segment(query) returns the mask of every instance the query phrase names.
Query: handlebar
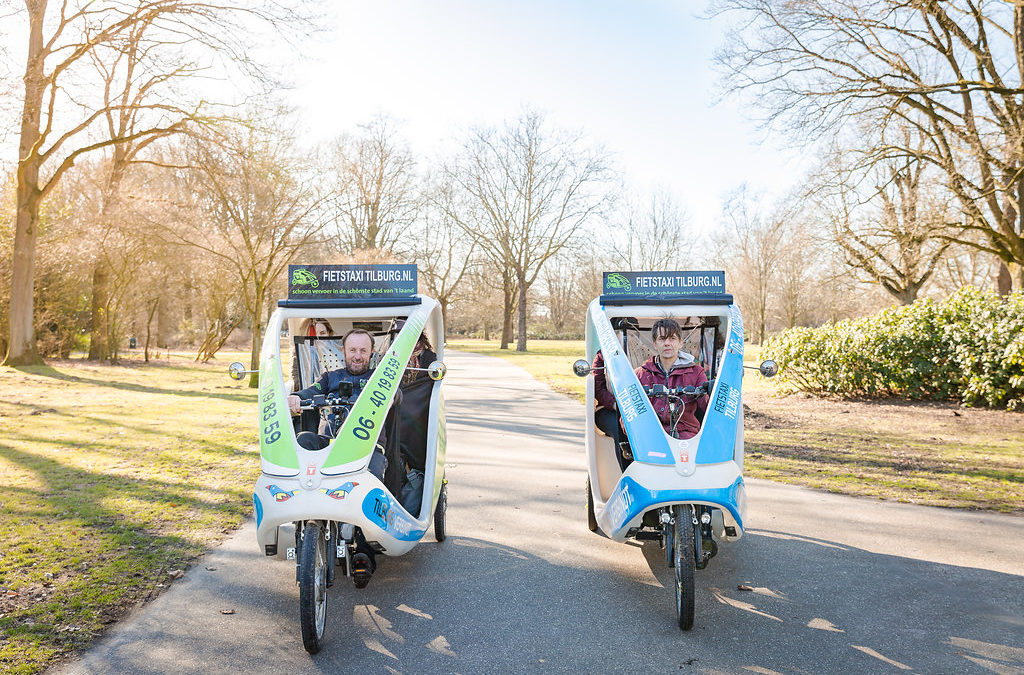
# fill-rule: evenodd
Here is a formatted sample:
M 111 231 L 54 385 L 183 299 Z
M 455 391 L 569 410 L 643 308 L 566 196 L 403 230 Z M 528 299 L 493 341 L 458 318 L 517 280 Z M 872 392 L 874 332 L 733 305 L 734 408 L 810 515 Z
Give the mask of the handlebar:
M 645 393 L 649 396 L 662 396 L 669 398 L 681 399 L 685 397 L 695 398 L 708 393 L 708 387 L 710 383 L 706 381 L 700 385 L 689 385 L 682 387 L 671 388 L 664 385 L 657 384 L 649 387 L 643 387 Z
M 355 401 L 350 397 L 329 395 L 316 395 L 308 399 L 300 399 L 299 410 L 315 410 L 327 408 L 333 409 L 344 408 L 346 409 L 351 408 Z

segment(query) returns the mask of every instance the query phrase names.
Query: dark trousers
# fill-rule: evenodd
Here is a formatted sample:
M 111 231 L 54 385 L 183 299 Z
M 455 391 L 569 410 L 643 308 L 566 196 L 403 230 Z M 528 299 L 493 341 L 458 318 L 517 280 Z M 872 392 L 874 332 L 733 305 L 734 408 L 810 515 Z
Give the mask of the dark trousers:
M 631 463 L 632 459 L 628 459 L 623 455 L 622 450 L 621 443 L 626 440 L 620 426 L 619 415 L 617 411 L 607 408 L 600 408 L 594 413 L 595 426 L 606 435 L 612 439 L 614 444 L 617 459 L 622 470 L 625 471 L 626 467 Z

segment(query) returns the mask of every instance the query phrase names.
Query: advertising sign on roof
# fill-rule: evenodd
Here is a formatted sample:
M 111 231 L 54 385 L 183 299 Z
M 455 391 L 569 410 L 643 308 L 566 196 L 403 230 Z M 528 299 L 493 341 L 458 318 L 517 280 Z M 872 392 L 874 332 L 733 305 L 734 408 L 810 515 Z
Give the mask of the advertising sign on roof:
M 680 271 L 634 272 L 604 272 L 603 295 L 610 297 L 672 297 L 694 295 L 725 294 L 725 271 Z
M 415 264 L 373 264 L 367 265 L 290 265 L 288 271 L 288 299 L 345 299 L 368 298 L 396 298 L 411 297 L 417 294 L 417 269 Z

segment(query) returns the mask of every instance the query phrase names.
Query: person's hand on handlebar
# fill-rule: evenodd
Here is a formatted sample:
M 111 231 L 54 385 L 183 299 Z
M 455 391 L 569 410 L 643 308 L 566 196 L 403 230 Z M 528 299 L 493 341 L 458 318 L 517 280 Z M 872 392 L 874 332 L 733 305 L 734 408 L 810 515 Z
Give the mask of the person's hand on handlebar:
M 300 414 L 300 404 L 301 398 L 293 394 L 287 397 L 287 403 L 290 411 L 293 416 Z

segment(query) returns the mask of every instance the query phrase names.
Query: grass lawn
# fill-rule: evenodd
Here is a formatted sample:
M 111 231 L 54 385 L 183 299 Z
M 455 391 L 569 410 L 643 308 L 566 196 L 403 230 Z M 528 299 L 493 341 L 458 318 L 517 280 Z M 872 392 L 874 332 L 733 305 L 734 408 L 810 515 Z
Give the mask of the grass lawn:
M 994 410 L 962 408 L 953 403 L 937 402 L 929 403 L 893 401 L 842 401 L 781 392 L 775 383 L 747 370 L 743 383 L 745 415 L 746 475 L 838 492 L 920 504 L 1024 513 L 1024 414 Z M 529 341 L 527 354 L 498 349 L 497 341 L 454 340 L 446 344 L 449 348 L 499 356 L 524 367 L 533 377 L 582 402 L 585 380 L 571 374 L 571 362 L 585 355 L 583 341 Z M 744 359 L 749 366 L 758 364 L 758 349 L 748 347 Z
M 208 366 L 195 364 L 185 356 L 173 354 L 149 365 L 129 361 L 120 366 L 103 366 L 81 361 L 53 361 L 47 367 L 0 368 L 0 477 L 0 636 L 0 672 L 34 673 L 88 644 L 108 625 L 173 581 L 195 557 L 233 531 L 251 511 L 251 486 L 260 472 L 253 420 L 257 393 L 227 377 L 226 368 L 234 353 Z

